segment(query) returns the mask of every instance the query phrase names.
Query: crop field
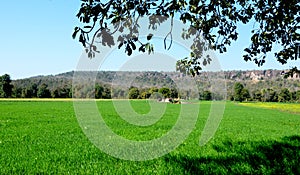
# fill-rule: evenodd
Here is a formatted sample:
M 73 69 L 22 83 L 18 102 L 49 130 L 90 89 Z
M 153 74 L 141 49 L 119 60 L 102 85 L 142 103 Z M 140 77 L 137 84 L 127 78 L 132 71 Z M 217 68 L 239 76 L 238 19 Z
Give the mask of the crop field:
M 265 103 L 260 102 L 256 103 L 241 103 L 241 105 L 252 107 L 263 108 L 268 109 L 272 109 L 281 111 L 286 112 L 298 114 L 300 114 L 300 104 L 298 103 Z
M 186 140 L 172 152 L 156 159 L 144 161 L 132 161 L 115 158 L 105 153 L 99 149 L 86 137 L 77 120 L 72 100 L 44 100 L 40 101 L 30 100 L 0 100 L 0 174 L 300 174 L 300 113 L 298 104 L 278 104 L 266 103 L 238 104 L 227 101 L 223 119 L 214 137 L 204 146 L 199 146 L 199 139 L 207 119 L 210 110 L 211 102 L 190 103 L 185 105 L 200 105 L 200 110 L 196 126 Z M 121 119 L 110 100 L 96 101 L 98 109 L 110 129 L 115 133 L 127 139 L 141 141 L 158 138 L 167 133 L 176 122 L 181 108 L 179 104 L 157 104 L 167 106 L 162 118 L 155 124 L 148 126 L 134 126 Z M 147 101 L 141 100 L 132 100 L 131 104 L 137 113 L 147 114 L 151 109 Z

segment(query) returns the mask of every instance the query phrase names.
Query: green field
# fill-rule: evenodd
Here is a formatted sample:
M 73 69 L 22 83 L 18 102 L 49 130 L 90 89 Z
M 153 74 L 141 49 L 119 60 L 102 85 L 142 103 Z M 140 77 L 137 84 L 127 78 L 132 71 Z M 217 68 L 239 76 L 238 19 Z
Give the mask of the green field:
M 19 100 L 15 101 L 4 100 L 0 102 L 0 174 L 125 174 L 300 174 L 300 115 L 296 112 L 288 112 L 270 108 L 264 108 L 253 105 L 242 105 L 230 102 L 227 103 L 223 119 L 214 138 L 204 146 L 199 146 L 199 139 L 209 113 L 210 102 L 201 102 L 199 115 L 196 127 L 186 140 L 176 149 L 163 157 L 147 161 L 131 161 L 118 159 L 104 153 L 91 143 L 82 131 L 77 121 L 72 101 L 50 101 L 25 101 Z M 111 101 L 97 101 L 98 106 L 108 126 L 119 135 L 132 140 L 149 140 L 160 137 L 168 132 L 176 122 L 181 107 L 177 104 L 168 104 L 163 118 L 155 124 L 147 127 L 136 127 L 125 122 L 119 117 L 113 106 Z M 149 112 L 150 108 L 147 102 L 137 100 L 130 103 L 137 112 L 143 114 Z M 198 104 L 184 104 L 188 105 L 200 105 Z
M 240 104 L 244 106 L 255 107 L 268 109 L 272 109 L 281 111 L 291 113 L 300 114 L 300 104 L 298 103 L 268 103 L 256 102 L 254 103 L 242 103 Z

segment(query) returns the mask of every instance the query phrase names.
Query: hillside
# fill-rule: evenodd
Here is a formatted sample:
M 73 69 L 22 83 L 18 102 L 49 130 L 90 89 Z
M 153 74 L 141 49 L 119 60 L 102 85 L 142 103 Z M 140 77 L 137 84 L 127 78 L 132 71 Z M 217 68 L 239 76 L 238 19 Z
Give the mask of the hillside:
M 285 79 L 284 77 L 285 71 L 281 70 L 252 70 L 248 71 L 235 71 L 213 72 L 203 72 L 199 75 L 193 78 L 178 72 L 116 72 L 112 71 L 90 72 L 87 71 L 83 72 L 76 72 L 76 81 L 73 81 L 75 71 L 55 75 L 39 76 L 23 79 L 13 80 L 12 84 L 17 88 L 24 90 L 34 84 L 38 87 L 45 83 L 48 86 L 49 90 L 53 92 L 58 88 L 67 88 L 72 89 L 72 83 L 76 84 L 77 89 L 85 89 L 79 96 L 93 97 L 94 92 L 93 87 L 94 83 L 108 88 L 112 87 L 117 92 L 115 93 L 126 95 L 126 91 L 131 87 L 136 87 L 140 89 L 148 89 L 152 87 L 162 88 L 161 87 L 175 88 L 187 91 L 188 94 L 193 94 L 192 96 L 197 96 L 193 90 L 195 83 L 200 93 L 206 90 L 211 91 L 217 95 L 226 88 L 228 98 L 233 94 L 233 86 L 235 82 L 240 82 L 248 89 L 250 93 L 254 93 L 256 91 L 266 89 L 271 89 L 278 92 L 283 88 L 287 88 L 291 91 L 296 91 L 300 90 L 300 79 L 298 75 Z M 218 95 L 222 96 L 222 92 Z

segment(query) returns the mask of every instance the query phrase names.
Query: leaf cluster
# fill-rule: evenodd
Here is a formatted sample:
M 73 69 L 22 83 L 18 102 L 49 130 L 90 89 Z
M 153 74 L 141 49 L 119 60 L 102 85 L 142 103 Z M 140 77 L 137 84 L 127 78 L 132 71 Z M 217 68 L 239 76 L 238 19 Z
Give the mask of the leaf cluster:
M 97 41 L 103 45 L 111 47 L 116 44 L 113 39 L 116 32 L 121 32 L 117 39 L 119 49 L 124 48 L 126 54 L 130 56 L 135 49 L 141 52 L 148 52 L 149 54 L 154 52 L 154 46 L 149 42 L 153 36 L 151 33 L 147 37 L 147 43 L 141 42 L 139 34 L 139 18 L 144 17 L 149 17 L 149 29 L 157 30 L 158 26 L 169 19 L 171 19 L 171 28 L 164 41 L 165 49 L 170 49 L 172 42 L 172 37 L 173 19 L 175 15 L 184 23 L 189 26 L 182 34 L 182 38 L 186 39 L 193 38 L 193 43 L 190 48 L 191 50 L 190 56 L 178 61 L 177 66 L 177 70 L 194 75 L 198 74 L 201 69 L 212 61 L 202 54 L 209 49 L 217 50 L 221 53 L 226 52 L 228 47 L 234 41 L 238 40 L 238 23 L 245 24 L 254 23 L 251 32 L 251 39 L 249 47 L 244 49 L 245 53 L 243 57 L 245 61 L 254 61 L 258 66 L 262 66 L 265 62 L 268 53 L 274 53 L 274 57 L 282 64 L 286 64 L 288 60 L 295 60 L 299 57 L 300 43 L 299 25 L 300 19 L 300 2 L 296 0 L 283 1 L 283 0 L 208 0 L 142 0 L 109 0 L 104 3 L 99 0 L 83 0 L 77 16 L 83 27 L 75 27 L 73 37 L 78 39 L 86 49 L 89 57 L 91 58 L 95 56 L 95 52 L 99 52 L 95 44 Z M 108 24 L 113 25 L 115 30 L 111 31 L 107 26 Z M 167 38 L 171 39 L 171 43 L 167 47 L 166 40 Z M 280 46 L 280 50 L 275 50 L 273 46 Z M 88 35 L 92 35 L 91 40 Z

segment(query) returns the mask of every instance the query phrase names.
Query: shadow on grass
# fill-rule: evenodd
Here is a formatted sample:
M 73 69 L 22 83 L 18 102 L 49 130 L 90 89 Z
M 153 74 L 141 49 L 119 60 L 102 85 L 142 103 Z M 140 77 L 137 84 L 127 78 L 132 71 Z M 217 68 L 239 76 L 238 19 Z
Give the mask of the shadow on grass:
M 169 156 L 166 157 L 166 161 L 173 165 L 181 166 L 186 174 L 300 174 L 300 136 L 293 136 L 289 137 L 285 137 L 280 140 L 276 141 L 248 142 L 233 142 L 229 140 L 223 142 L 219 144 L 213 145 L 213 149 L 217 152 L 214 156 L 200 157 L 191 157 Z

